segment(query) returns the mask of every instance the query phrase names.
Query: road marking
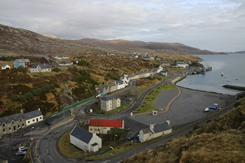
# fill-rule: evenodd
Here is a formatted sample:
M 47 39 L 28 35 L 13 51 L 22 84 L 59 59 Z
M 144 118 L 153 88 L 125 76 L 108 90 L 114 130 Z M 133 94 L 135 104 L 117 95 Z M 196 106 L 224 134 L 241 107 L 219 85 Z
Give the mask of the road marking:
M 52 160 L 53 162 L 53 160 L 49 154 L 48 158 L 49 156 L 50 160 Z

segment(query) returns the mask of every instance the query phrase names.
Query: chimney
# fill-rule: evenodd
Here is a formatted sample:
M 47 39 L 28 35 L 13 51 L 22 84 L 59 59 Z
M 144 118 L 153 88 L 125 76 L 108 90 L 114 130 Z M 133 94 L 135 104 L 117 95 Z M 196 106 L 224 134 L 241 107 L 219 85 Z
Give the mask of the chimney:
M 170 120 L 168 119 L 167 118 L 166 122 L 169 126 L 170 124 Z
M 40 108 L 37 109 L 40 111 Z
M 154 129 L 154 124 L 150 124 L 150 129 L 153 133 Z

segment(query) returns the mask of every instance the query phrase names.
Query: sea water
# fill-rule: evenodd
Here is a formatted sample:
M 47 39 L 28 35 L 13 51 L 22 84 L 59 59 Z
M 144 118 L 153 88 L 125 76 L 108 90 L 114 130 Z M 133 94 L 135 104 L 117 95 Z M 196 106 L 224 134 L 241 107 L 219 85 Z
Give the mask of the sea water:
M 189 74 L 186 78 L 176 84 L 179 86 L 190 88 L 198 90 L 202 90 L 207 91 L 233 95 L 238 93 L 242 91 L 239 91 L 222 87 L 224 85 L 232 85 L 241 86 L 245 87 L 245 54 L 229 54 L 227 55 L 197 55 L 204 60 L 200 63 L 203 64 L 206 68 L 208 67 L 212 67 L 212 71 L 209 71 L 204 74 L 190 75 Z M 222 72 L 225 75 L 221 76 Z

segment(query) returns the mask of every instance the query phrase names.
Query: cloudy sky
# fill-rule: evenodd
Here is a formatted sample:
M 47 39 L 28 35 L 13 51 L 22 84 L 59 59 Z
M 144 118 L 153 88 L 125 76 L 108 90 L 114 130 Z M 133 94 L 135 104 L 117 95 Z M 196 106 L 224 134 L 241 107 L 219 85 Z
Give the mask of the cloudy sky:
M 95 38 L 106 40 L 116 39 L 135 40 L 150 42 L 168 42 L 172 43 L 177 42 L 198 48 L 214 51 L 225 51 L 223 52 L 245 50 L 245 0 L 68 0 L 0 0 L 0 24 L 8 25 L 14 27 L 27 29 L 42 34 L 50 34 L 67 39 Z

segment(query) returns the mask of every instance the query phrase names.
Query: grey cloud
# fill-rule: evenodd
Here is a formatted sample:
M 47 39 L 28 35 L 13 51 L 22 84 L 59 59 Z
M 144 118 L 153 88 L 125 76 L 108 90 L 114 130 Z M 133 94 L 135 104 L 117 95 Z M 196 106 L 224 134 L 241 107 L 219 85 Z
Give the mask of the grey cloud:
M 28 29 L 43 34 L 51 34 L 68 39 L 94 38 L 103 39 L 122 39 L 148 41 L 161 42 L 179 42 L 199 48 L 217 51 L 227 51 L 244 50 L 240 42 L 244 42 L 245 36 L 244 29 L 245 9 L 243 0 L 212 0 L 202 1 L 188 0 L 184 1 L 180 0 L 120 0 L 116 1 L 112 0 L 95 0 L 91 1 L 83 0 L 72 0 L 68 1 L 62 0 L 41 0 L 37 1 L 27 0 L 11 0 L 1 2 L 0 11 L 0 23 L 16 27 Z

